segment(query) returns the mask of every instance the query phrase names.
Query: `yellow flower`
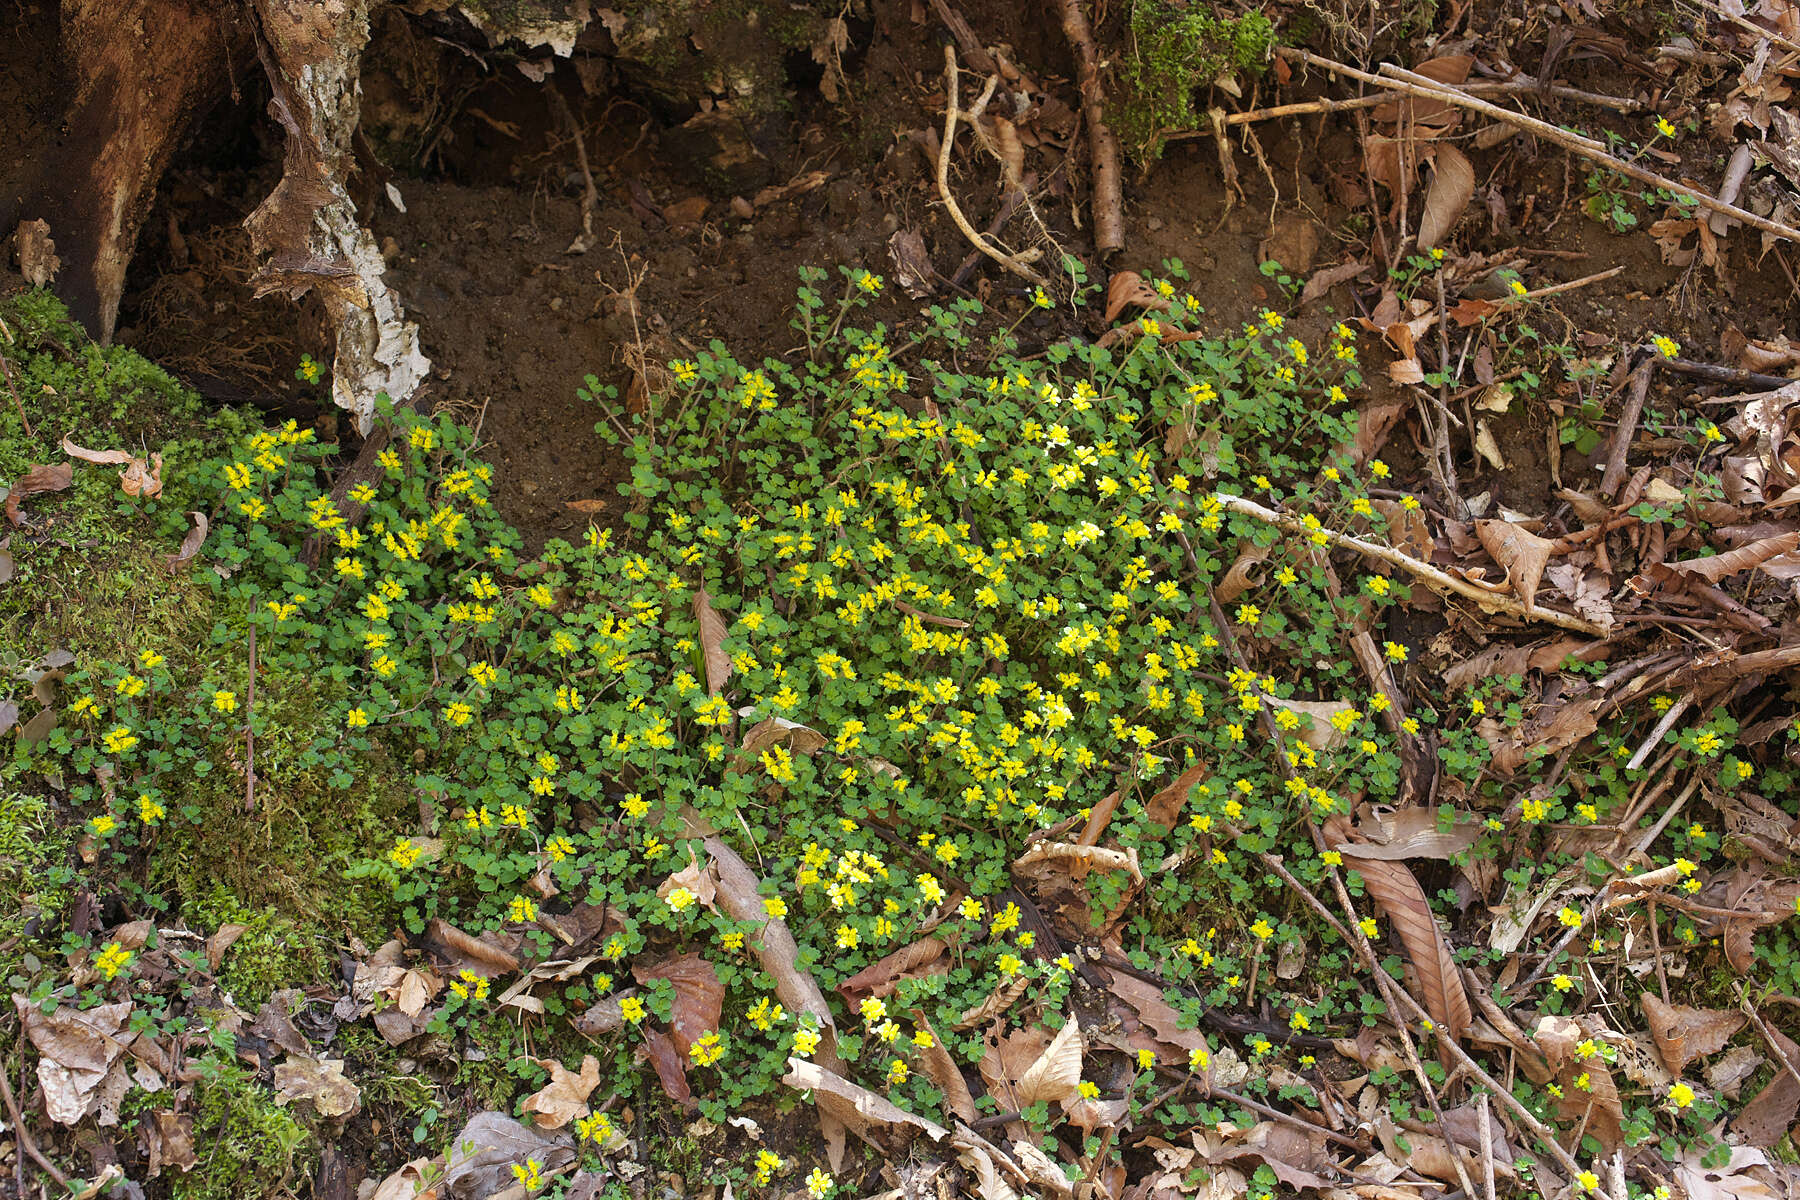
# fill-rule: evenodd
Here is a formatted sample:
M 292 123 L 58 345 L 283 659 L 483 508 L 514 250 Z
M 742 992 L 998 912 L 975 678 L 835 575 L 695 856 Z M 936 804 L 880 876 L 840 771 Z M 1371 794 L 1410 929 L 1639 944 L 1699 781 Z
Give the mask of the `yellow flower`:
M 1567 928 L 1580 928 L 1583 922 L 1582 913 L 1570 906 L 1564 906 L 1558 914 L 1559 922 Z
M 509 917 L 512 922 L 529 922 L 535 920 L 537 915 L 537 909 L 535 903 L 527 897 L 521 895 L 514 897 L 509 907 Z
M 1272 937 L 1274 930 L 1265 918 L 1259 917 L 1255 923 L 1250 927 L 1250 932 L 1260 940 L 1266 940 Z
M 213 706 L 218 711 L 224 713 L 235 711 L 237 704 L 237 698 L 235 692 L 227 690 L 216 690 L 213 694 Z
M 370 723 L 370 719 L 366 711 L 360 707 L 355 707 L 346 712 L 345 723 L 348 728 L 359 729 L 367 727 Z
M 128 726 L 119 725 L 104 735 L 103 744 L 107 752 L 113 754 L 121 754 L 135 747 L 139 741 Z
M 1658 134 L 1665 137 L 1674 137 L 1677 131 L 1675 126 L 1665 117 L 1659 116 L 1655 123 L 1655 128 Z
M 1694 1090 L 1684 1082 L 1678 1082 L 1670 1088 L 1669 1098 L 1675 1107 L 1682 1109 L 1688 1108 L 1693 1102 L 1696 1096 Z
M 112 980 L 128 965 L 132 957 L 132 952 L 123 948 L 119 942 L 115 941 L 105 946 L 93 962 L 96 970 L 105 980 Z
M 1403 662 L 1407 660 L 1408 650 L 1404 645 L 1390 640 L 1384 643 L 1384 650 L 1386 658 L 1392 662 Z
M 724 1052 L 720 1035 L 714 1031 L 704 1035 L 692 1043 L 689 1051 L 690 1059 L 698 1066 L 710 1066 L 719 1061 Z

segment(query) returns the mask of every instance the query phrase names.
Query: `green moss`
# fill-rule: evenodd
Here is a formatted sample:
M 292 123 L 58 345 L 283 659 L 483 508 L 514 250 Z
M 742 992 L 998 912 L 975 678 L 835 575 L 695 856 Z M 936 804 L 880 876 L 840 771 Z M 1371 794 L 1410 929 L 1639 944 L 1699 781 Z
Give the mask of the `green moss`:
M 317 1139 L 292 1111 L 276 1102 L 272 1093 L 229 1053 L 221 1051 L 202 1061 L 203 1077 L 195 1086 L 195 1143 L 200 1163 L 187 1173 L 173 1172 L 167 1175 L 172 1200 L 232 1200 L 289 1194 L 288 1181 L 310 1173 L 311 1160 L 317 1153 Z
M 72 837 L 55 822 L 48 803 L 42 797 L 0 790 L 0 896 L 7 898 L 0 905 L 0 980 L 21 973 L 35 944 L 29 933 L 40 916 L 58 914 L 70 899 L 73 874 L 68 864 Z
M 1193 0 L 1132 0 L 1130 15 L 1131 48 L 1122 65 L 1123 94 L 1111 118 L 1130 152 L 1142 163 L 1159 158 L 1168 133 L 1197 128 L 1201 114 L 1193 102 L 1193 92 L 1225 74 L 1260 73 L 1275 42 L 1274 25 L 1261 12 L 1235 17 L 1220 17 Z

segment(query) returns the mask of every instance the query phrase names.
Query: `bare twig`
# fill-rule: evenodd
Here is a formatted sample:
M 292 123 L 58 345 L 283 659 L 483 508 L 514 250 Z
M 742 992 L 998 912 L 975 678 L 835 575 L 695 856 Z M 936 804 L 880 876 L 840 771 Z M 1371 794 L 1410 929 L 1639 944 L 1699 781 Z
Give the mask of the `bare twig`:
M 1094 42 L 1091 26 L 1079 0 L 1060 0 L 1062 28 L 1076 56 L 1091 164 L 1093 217 L 1096 251 L 1103 257 L 1123 249 L 1125 242 L 1121 175 L 1117 140 L 1105 120 L 1104 101 L 1099 74 L 1099 54 Z
M 1680 358 L 1664 358 L 1659 355 L 1653 361 L 1657 369 L 1707 382 L 1766 391 L 1777 390 L 1796 382 L 1793 378 L 1779 376 Z
M 955 39 L 963 54 L 973 68 L 983 74 L 993 75 L 998 73 L 998 66 L 993 57 L 978 39 L 962 14 L 947 0 L 930 0 L 933 10 Z
M 1779 44 L 1791 51 L 1800 52 L 1800 43 L 1777 32 L 1755 24 L 1740 14 L 1734 14 L 1713 0 L 1689 0 L 1698 6 L 1725 20 L 1737 25 L 1746 31 Z
M 1651 379 L 1654 373 L 1654 358 L 1645 358 L 1635 369 L 1632 377 L 1631 390 L 1619 418 L 1600 485 L 1600 494 L 1609 499 L 1616 494 L 1624 479 L 1629 447 L 1646 401 Z
M 1670 706 L 1627 762 L 1627 770 L 1637 770 L 1641 768 L 1676 722 L 1694 702 L 1695 692 L 1690 690 Z
M 1040 253 L 1035 247 L 1015 255 L 1002 253 L 972 227 L 951 193 L 948 178 L 950 157 L 953 149 L 959 110 L 959 73 L 954 47 L 946 45 L 945 50 L 945 70 L 947 86 L 945 128 L 937 159 L 937 181 L 940 198 L 954 221 L 972 245 L 1007 271 L 1040 286 L 1045 281 L 1025 264 L 1036 260 Z M 981 102 L 985 102 L 997 85 L 997 77 L 991 76 Z
M 1477 1095 L 1478 1133 L 1481 1144 L 1483 1167 L 1484 1200 L 1496 1200 L 1496 1190 L 1495 1167 L 1493 1151 L 1490 1106 L 1488 1095 L 1484 1092 Z
M 1596 637 L 1605 637 L 1609 631 L 1578 616 L 1536 606 L 1529 607 L 1514 597 L 1480 587 L 1399 550 L 1326 528 L 1312 529 L 1295 516 L 1274 511 L 1242 497 L 1217 492 L 1214 497 L 1224 509 L 1261 520 L 1288 531 L 1310 537 L 1324 537 L 1329 544 L 1350 549 L 1403 569 L 1434 590 L 1465 597 L 1484 611 L 1509 615 L 1523 621 L 1540 621 Z
M 1612 278 L 1624 271 L 1623 265 L 1576 279 L 1531 290 L 1518 298 L 1520 300 L 1537 299 L 1570 291 Z
M 1600 164 L 1638 182 L 1688 196 L 1702 206 L 1734 218 L 1745 225 L 1791 241 L 1800 242 L 1800 231 L 1721 201 L 1714 196 L 1615 157 L 1604 143 L 1560 128 L 1549 123 L 1491 103 L 1460 90 L 1390 64 L 1383 64 L 1380 75 L 1366 72 L 1307 51 L 1284 47 L 1277 50 L 1284 57 L 1378 86 L 1450 103 L 1529 131 L 1584 158 Z
M 1473 95 L 1511 95 L 1542 96 L 1585 103 L 1622 112 L 1638 112 L 1646 106 L 1636 99 L 1610 97 L 1562 85 L 1544 86 L 1534 79 L 1524 77 L 1505 81 L 1476 81 L 1461 85 L 1462 90 Z M 1384 91 L 1365 96 L 1342 99 L 1323 99 L 1279 105 L 1225 115 L 1222 123 L 1228 127 L 1289 117 L 1373 108 L 1392 102 L 1400 93 Z M 1203 128 L 1177 131 L 1164 135 L 1167 142 L 1212 136 L 1216 130 L 1210 125 Z
M 26 1154 L 60 1187 L 66 1189 L 70 1188 L 70 1180 L 40 1150 L 26 1129 L 21 1112 L 4 1069 L 0 1069 L 0 1101 L 3 1101 L 17 1141 Z
M 556 83 L 552 80 L 548 90 L 552 107 L 567 126 L 573 138 L 579 166 L 584 182 L 584 191 L 581 216 L 582 232 L 572 242 L 565 253 L 584 254 L 595 244 L 594 217 L 600 203 L 585 142 L 585 131 L 573 114 Z

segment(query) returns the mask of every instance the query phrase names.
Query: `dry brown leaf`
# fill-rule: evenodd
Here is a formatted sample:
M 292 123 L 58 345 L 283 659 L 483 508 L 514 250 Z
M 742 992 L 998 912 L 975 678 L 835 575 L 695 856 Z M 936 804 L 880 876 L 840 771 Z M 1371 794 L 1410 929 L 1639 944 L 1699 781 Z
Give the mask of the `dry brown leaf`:
M 1651 1033 L 1664 1064 L 1674 1074 L 1680 1076 L 1692 1060 L 1712 1055 L 1722 1049 L 1745 1022 L 1744 1016 L 1737 1012 L 1703 1009 L 1665 1003 L 1654 993 L 1646 991 L 1639 997 Z
M 948 973 L 949 965 L 945 958 L 949 945 L 935 936 L 927 936 L 898 949 L 860 970 L 840 984 L 836 989 L 853 1008 L 869 996 L 887 997 L 901 979 Z
M 1182 811 L 1193 790 L 1210 772 L 1206 763 L 1197 761 L 1191 765 L 1174 781 L 1153 794 L 1145 805 L 1146 816 L 1155 825 L 1171 829 L 1179 822 Z
M 1507 579 L 1516 596 L 1524 603 L 1527 611 L 1533 611 L 1537 589 L 1556 544 L 1552 540 L 1543 538 L 1509 521 L 1486 519 L 1475 522 L 1477 536 L 1491 557 L 1508 572 Z
M 1331 723 L 1333 718 L 1352 710 L 1354 706 L 1344 701 L 1312 701 L 1264 695 L 1264 702 L 1275 708 L 1289 711 L 1302 718 L 1303 723 L 1295 735 L 1311 748 L 1321 752 L 1337 749 L 1347 743 L 1348 732 Z
M 1156 310 L 1165 310 L 1169 308 L 1169 300 L 1161 295 L 1136 272 L 1127 270 L 1115 273 L 1109 281 L 1107 296 L 1107 307 L 1102 321 L 1109 326 L 1128 306 Z
M 1030 981 L 1023 975 L 1017 975 L 1001 983 L 979 1004 L 963 1013 L 952 1028 L 960 1032 L 985 1023 L 994 1017 L 1010 1009 L 1013 1004 L 1026 990 Z
M 633 974 L 641 986 L 658 979 L 670 981 L 675 992 L 669 1021 L 672 1040 L 678 1053 L 685 1055 L 700 1037 L 719 1030 L 725 990 L 713 965 L 698 954 L 690 952 L 655 964 L 633 967 Z
M 716 610 L 706 589 L 702 586 L 696 590 L 693 606 L 699 627 L 700 638 L 704 656 L 706 682 L 709 695 L 717 695 L 732 672 L 731 658 L 724 650 L 722 644 L 727 635 L 728 627 L 724 619 Z
M 976 1120 L 975 1102 L 960 1069 L 922 1010 L 915 1009 L 912 1013 L 916 1027 L 930 1037 L 932 1044 L 921 1051 L 923 1069 L 931 1082 L 945 1094 L 945 1106 L 952 1113 L 967 1123 Z
M 1498 775 L 1509 776 L 1528 761 L 1553 755 L 1585 738 L 1598 728 L 1598 714 L 1606 698 L 1598 695 L 1560 701 L 1542 708 L 1521 726 L 1506 727 L 1491 717 L 1482 718 L 1476 729 L 1489 744 L 1491 755 L 1490 766 Z
M 1071 1101 L 1078 1095 L 1085 1045 L 1078 1020 L 1072 1010 L 1065 1023 L 1039 1057 L 1017 1080 L 1014 1091 L 1021 1103 L 1020 1108 L 1042 1101 L 1065 1103 Z
M 851 1120 L 860 1124 L 852 1130 L 866 1139 L 877 1130 L 896 1127 L 913 1129 L 924 1133 L 935 1141 L 944 1141 L 950 1133 L 942 1127 L 899 1108 L 884 1098 L 810 1061 L 791 1057 L 782 1083 L 798 1090 L 833 1096 L 846 1102 Z
M 209 520 L 203 512 L 193 511 L 187 514 L 194 520 L 194 526 L 186 535 L 179 550 L 174 554 L 165 556 L 163 560 L 165 567 L 172 572 L 178 567 L 192 560 L 199 551 L 209 533 Z
M 116 1106 L 130 1084 L 121 1057 L 135 1036 L 123 1029 L 135 1006 L 127 1000 L 83 1010 L 61 1005 L 47 1014 L 23 995 L 13 994 L 14 1005 L 26 1035 L 39 1052 L 37 1075 L 49 1117 L 58 1123 L 72 1126 L 97 1109 L 114 1108 L 112 1123 L 116 1123 Z
M 1796 1115 L 1800 1110 L 1800 1083 L 1790 1071 L 1782 1067 L 1768 1084 L 1742 1108 L 1732 1120 L 1730 1128 L 1736 1139 L 1748 1144 L 1763 1147 L 1773 1146 L 1783 1138 L 1794 1124 Z M 1779 1030 L 1771 1027 L 1768 1031 L 1781 1053 L 1789 1063 L 1800 1063 L 1800 1046 Z
M 610 507 L 607 501 L 595 498 L 566 501 L 564 507 L 572 511 L 588 515 L 606 513 Z
M 1334 287 L 1354 279 L 1368 271 L 1368 264 L 1353 260 L 1341 265 L 1323 268 L 1308 278 L 1299 298 L 1299 306 L 1303 307 L 1322 298 Z
M 679 871 L 671 873 L 658 887 L 657 894 L 660 899 L 666 900 L 678 888 L 687 890 L 701 906 L 716 912 L 716 873 L 710 858 L 703 864 L 689 848 L 690 863 Z
M 479 938 L 471 936 L 440 918 L 434 918 L 427 924 L 423 946 L 457 970 L 466 968 L 489 978 L 519 970 L 520 962 L 516 954 L 491 940 L 496 935 L 484 934 Z
M 1180 1013 L 1167 1002 L 1156 986 L 1126 972 L 1112 969 L 1110 991 L 1116 1002 L 1111 1008 L 1121 1019 L 1129 1015 L 1141 1027 L 1129 1033 L 1128 1040 L 1134 1049 L 1147 1049 L 1157 1053 L 1158 1059 L 1186 1064 L 1193 1050 L 1207 1046 L 1204 1036 L 1198 1029 L 1182 1027 Z
M 1432 160 L 1432 175 L 1419 225 L 1417 244 L 1422 249 L 1429 249 L 1439 244 L 1460 219 L 1473 195 L 1475 184 L 1474 170 L 1468 159 L 1452 145 L 1444 144 L 1437 147 Z
M 229 923 L 220 926 L 205 944 L 205 953 L 210 971 L 216 974 L 219 970 L 225 953 L 248 929 L 247 925 L 239 923 Z
M 1407 958 L 1418 978 L 1423 1006 L 1437 1024 L 1442 1035 L 1460 1044 L 1466 1034 L 1473 1015 L 1461 975 L 1424 893 L 1415 876 L 1404 863 L 1359 858 L 1355 865 L 1371 898 L 1394 927 Z M 1333 848 L 1342 852 L 1351 841 L 1347 823 L 1338 818 L 1326 829 Z
M 551 1080 L 546 1086 L 523 1101 L 522 1110 L 533 1115 L 534 1124 L 540 1128 L 560 1128 L 576 1117 L 586 1115 L 588 1108 L 587 1100 L 600 1083 L 599 1062 L 593 1055 L 584 1055 L 580 1073 L 571 1072 L 557 1060 L 535 1060 L 550 1072 Z
M 148 1175 L 154 1178 L 169 1166 L 185 1173 L 199 1163 L 193 1142 L 194 1118 L 192 1114 L 181 1114 L 165 1111 L 154 1114 L 154 1123 L 140 1123 L 140 1132 L 145 1145 L 148 1162 Z
M 1448 668 L 1444 673 L 1445 685 L 1454 690 L 1466 689 L 1492 677 L 1523 675 L 1532 670 L 1544 671 L 1556 669 L 1574 653 L 1594 643 L 1579 638 L 1559 637 L 1548 641 L 1514 645 L 1489 646 L 1471 657 Z
M 382 1180 L 367 1200 L 438 1200 L 438 1189 L 434 1186 L 426 1187 L 427 1169 L 432 1167 L 432 1159 L 423 1158 L 410 1161 Z
M 302 1101 L 310 1103 L 319 1116 L 326 1118 L 346 1117 L 360 1110 L 360 1088 L 343 1074 L 344 1061 L 291 1055 L 274 1070 L 274 1082 L 278 1101 L 285 1103 Z
M 1251 543 L 1242 547 L 1224 576 L 1214 587 L 1214 596 L 1221 605 L 1230 603 L 1252 588 L 1261 585 L 1258 569 L 1270 556 L 1272 548 Z
M 1666 564 L 1667 569 L 1682 575 L 1697 576 L 1715 585 L 1725 578 L 1756 566 L 1800 548 L 1800 530 L 1762 539 L 1729 551 L 1707 557 Z
M 691 1088 L 686 1078 L 686 1055 L 676 1049 L 672 1039 L 660 1030 L 646 1029 L 642 1040 L 643 1053 L 650 1063 L 667 1095 L 685 1109 L 693 1105 Z
M 22 525 L 23 521 L 19 508 L 20 503 L 31 496 L 68 489 L 72 484 L 73 472 L 71 463 L 60 463 L 52 465 L 31 465 L 23 476 L 14 481 L 6 499 L 5 510 L 8 521 L 15 527 Z
M 1606 1155 L 1618 1150 L 1622 1144 L 1623 1105 L 1609 1067 L 1598 1054 L 1582 1055 L 1579 1049 L 1601 1030 L 1596 1022 L 1592 1027 L 1564 1016 L 1542 1016 L 1532 1036 L 1555 1073 L 1563 1094 L 1555 1104 L 1560 1120 L 1585 1125 L 1586 1132 L 1600 1142 Z M 1575 1082 L 1586 1076 L 1585 1088 Z

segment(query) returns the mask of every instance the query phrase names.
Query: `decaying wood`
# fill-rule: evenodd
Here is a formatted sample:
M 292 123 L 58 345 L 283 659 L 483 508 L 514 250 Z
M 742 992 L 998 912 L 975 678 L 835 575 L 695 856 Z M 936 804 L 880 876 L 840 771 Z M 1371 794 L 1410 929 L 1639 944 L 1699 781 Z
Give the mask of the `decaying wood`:
M 359 68 L 372 0 L 350 0 L 329 11 L 272 0 L 257 0 L 263 35 L 258 48 L 272 87 L 271 110 L 287 132 L 283 179 L 245 223 L 263 265 L 252 280 L 257 296 L 278 292 L 294 298 L 311 291 L 322 300 L 337 334 L 332 386 L 333 402 L 355 415 L 361 433 L 371 430 L 378 394 L 404 402 L 427 376 L 430 365 L 420 348 L 417 326 L 406 319 L 397 295 L 384 283 L 385 265 L 374 238 L 360 222 L 346 186 L 351 164 L 353 138 L 360 118 Z
M 54 152 L 27 156 L 39 164 L 28 177 L 0 194 L 0 237 L 21 220 L 45 219 L 63 262 L 54 289 L 102 344 L 111 342 L 127 268 L 162 172 L 193 119 L 227 91 L 229 43 L 242 46 L 247 39 L 231 8 L 201 0 L 62 0 L 60 49 L 76 88 L 55 132 Z
M 1079 0 L 1060 0 L 1062 27 L 1075 53 L 1091 162 L 1093 219 L 1096 252 L 1104 257 L 1123 249 L 1125 243 L 1122 190 L 1118 142 L 1105 120 L 1104 97 L 1099 75 L 1099 54 L 1094 42 L 1091 26 Z

